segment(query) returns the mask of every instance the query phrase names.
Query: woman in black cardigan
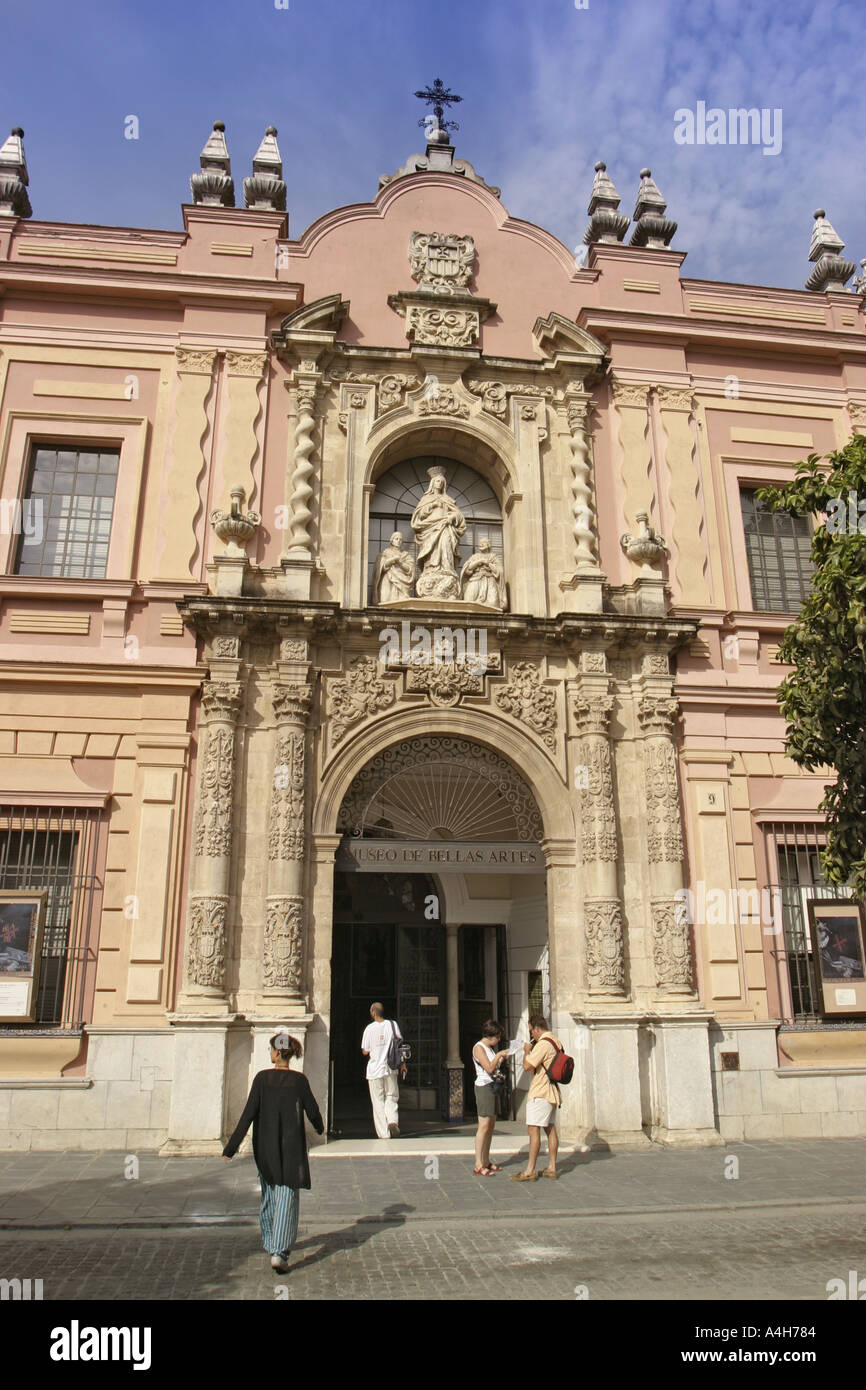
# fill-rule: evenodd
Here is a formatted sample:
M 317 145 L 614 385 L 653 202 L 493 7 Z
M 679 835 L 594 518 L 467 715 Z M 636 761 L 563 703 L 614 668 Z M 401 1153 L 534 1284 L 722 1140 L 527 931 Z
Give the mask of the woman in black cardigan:
M 249 1128 L 253 1123 L 253 1148 L 262 1190 L 260 1221 L 264 1249 L 270 1254 L 272 1268 L 281 1273 L 287 1272 L 289 1255 L 297 1237 L 299 1210 L 299 1189 L 311 1187 L 304 1122 L 304 1113 L 319 1135 L 325 1127 L 305 1074 L 290 1070 L 291 1058 L 301 1056 L 301 1043 L 284 1031 L 270 1039 L 270 1055 L 274 1070 L 262 1070 L 255 1075 L 248 1100 L 235 1130 L 223 1151 L 225 1161 L 229 1161 L 237 1151 Z

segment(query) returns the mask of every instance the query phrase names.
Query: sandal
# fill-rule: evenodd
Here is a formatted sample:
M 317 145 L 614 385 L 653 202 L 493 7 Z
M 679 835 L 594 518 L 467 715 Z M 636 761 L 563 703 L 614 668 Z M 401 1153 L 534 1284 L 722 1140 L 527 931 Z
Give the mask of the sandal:
M 522 1172 L 518 1174 L 512 1175 L 510 1180 L 516 1182 L 533 1182 L 538 1180 L 538 1174 L 535 1172 L 529 1174 Z
M 488 1167 L 493 1173 L 503 1171 L 502 1165 L 500 1165 L 493 1163 L 488 1163 Z
M 558 1179 L 560 1175 L 558 1171 L 544 1170 L 540 1174 L 541 1178 Z
M 477 1176 L 481 1176 L 485 1177 L 492 1176 L 492 1169 L 489 1167 L 476 1168 L 473 1169 L 473 1174 Z

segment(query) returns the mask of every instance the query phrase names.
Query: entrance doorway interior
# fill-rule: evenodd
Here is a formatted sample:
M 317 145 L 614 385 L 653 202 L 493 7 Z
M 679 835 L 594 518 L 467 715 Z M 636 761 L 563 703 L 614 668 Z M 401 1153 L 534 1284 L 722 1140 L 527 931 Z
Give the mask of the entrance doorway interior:
M 430 905 L 444 900 L 434 877 L 425 873 L 377 874 L 336 871 L 332 957 L 330 1134 L 343 1136 L 370 1134 L 372 1122 L 361 1041 L 372 1001 L 382 1002 L 387 1017 L 395 1018 L 412 1051 L 406 1082 L 401 1084 L 401 1129 L 428 1128 L 424 1121 L 440 1123 L 447 1096 L 447 997 L 445 927 L 430 916 Z M 470 926 L 459 930 L 459 1028 L 467 1116 L 474 1114 L 472 1049 L 490 1015 L 504 1017 L 507 996 L 505 926 Z

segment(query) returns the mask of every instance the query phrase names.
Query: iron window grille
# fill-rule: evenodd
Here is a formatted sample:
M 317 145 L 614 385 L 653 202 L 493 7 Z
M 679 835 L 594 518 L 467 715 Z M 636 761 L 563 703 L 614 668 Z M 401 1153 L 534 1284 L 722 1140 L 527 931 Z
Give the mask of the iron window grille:
M 769 839 L 769 859 L 774 880 L 769 885 L 771 903 L 778 903 L 781 919 L 779 934 L 771 937 L 780 977 L 783 1022 L 822 1023 L 821 988 L 813 953 L 807 904 L 809 900 L 852 896 L 851 888 L 828 883 L 822 871 L 820 855 L 826 844 L 826 830 L 821 822 L 782 822 L 764 826 Z M 765 921 L 763 930 L 772 933 L 775 927 Z
M 84 1024 L 94 984 L 99 915 L 102 903 L 102 881 L 98 873 L 98 852 L 103 811 L 71 807 L 61 808 L 0 806 L 0 890 L 47 890 L 45 927 L 42 942 L 35 1022 L 0 1026 L 0 1032 L 50 1028 L 65 1031 L 79 1031 Z
M 25 504 L 30 510 L 27 532 L 22 531 L 17 552 L 15 572 L 23 576 L 74 578 L 105 578 L 120 456 L 118 449 L 80 449 L 40 444 L 33 446 Z
M 758 500 L 754 489 L 740 488 L 740 497 L 753 606 L 756 611 L 798 612 L 809 589 L 813 570 L 811 559 L 811 527 L 808 517 L 768 511 Z

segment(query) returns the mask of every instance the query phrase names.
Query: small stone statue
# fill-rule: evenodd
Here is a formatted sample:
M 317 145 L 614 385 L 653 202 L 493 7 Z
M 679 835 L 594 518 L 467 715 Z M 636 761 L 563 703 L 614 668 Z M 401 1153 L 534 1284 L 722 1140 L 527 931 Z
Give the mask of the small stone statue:
M 483 604 L 504 611 L 506 604 L 506 591 L 502 566 L 498 558 L 493 554 L 489 539 L 484 538 L 479 541 L 479 550 L 472 555 L 463 566 L 460 577 L 460 591 L 462 600 Z
M 411 556 L 403 549 L 403 536 L 399 531 L 391 535 L 389 544 L 377 557 L 374 569 L 373 584 L 373 599 L 375 604 L 383 604 L 410 598 L 415 576 L 415 563 Z

